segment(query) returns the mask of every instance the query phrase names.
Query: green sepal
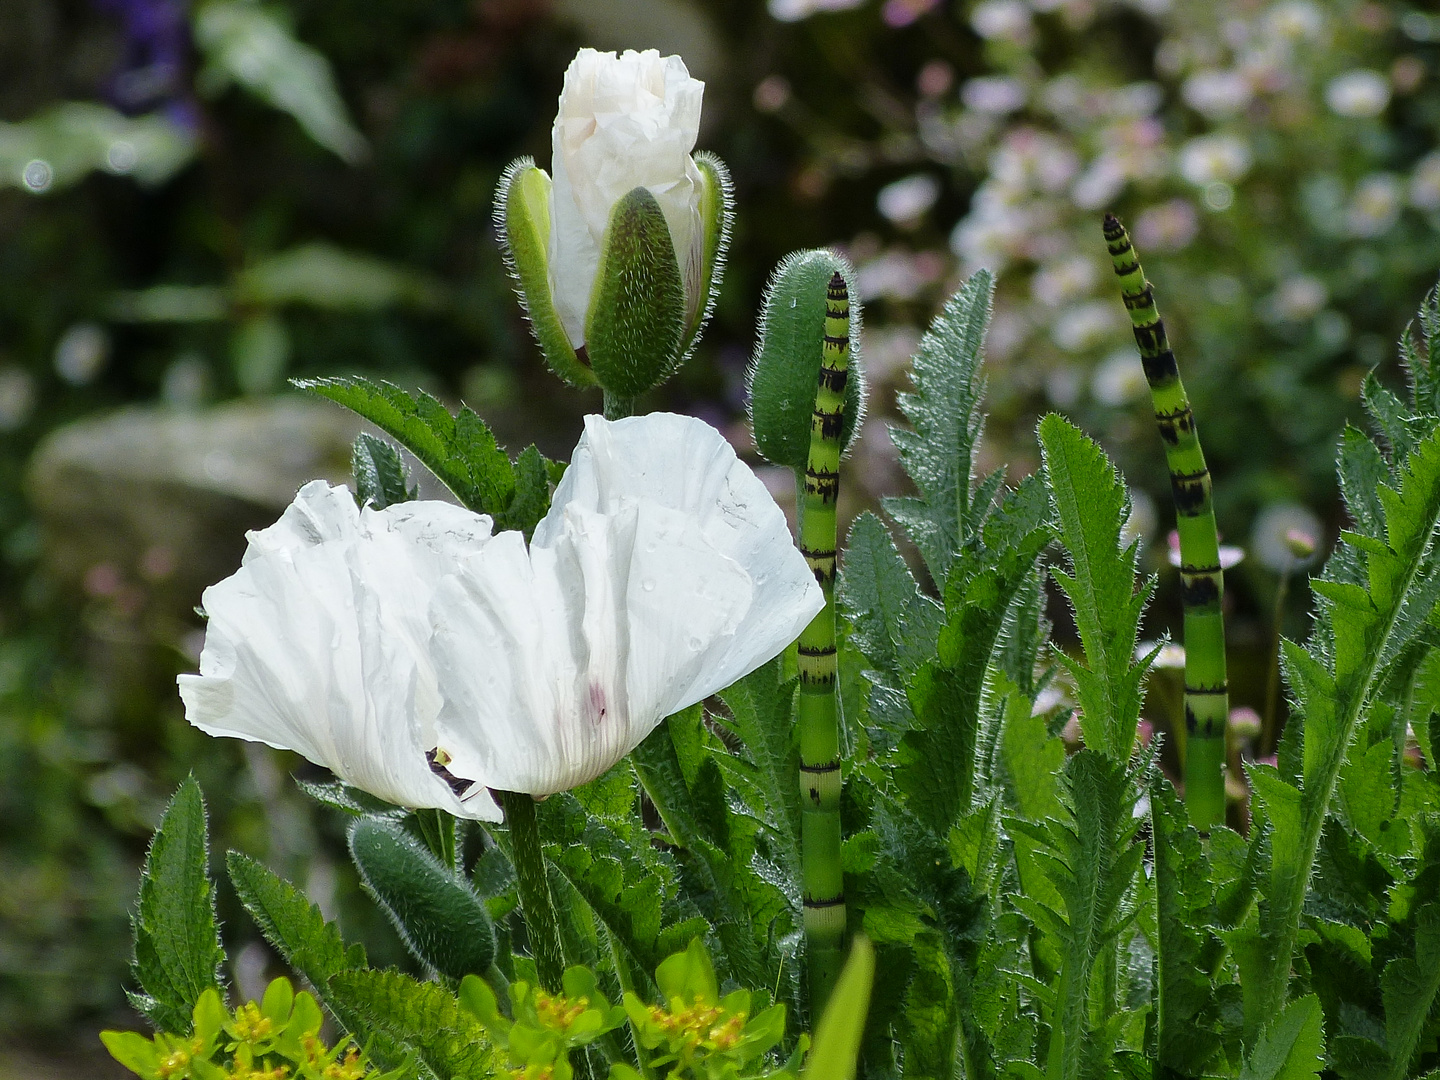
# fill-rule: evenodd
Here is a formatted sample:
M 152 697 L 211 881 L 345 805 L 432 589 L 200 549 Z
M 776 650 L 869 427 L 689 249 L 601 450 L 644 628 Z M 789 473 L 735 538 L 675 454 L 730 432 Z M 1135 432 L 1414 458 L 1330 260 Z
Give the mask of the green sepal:
M 549 278 L 548 259 L 551 178 L 528 157 L 515 160 L 503 173 L 495 193 L 494 222 L 503 243 L 506 266 L 517 285 L 517 291 L 531 324 L 532 331 L 552 371 L 566 383 L 580 388 L 597 384 L 594 373 L 579 359 L 555 309 Z
M 825 248 L 791 253 L 777 265 L 765 295 L 757 349 L 748 376 L 750 411 L 758 450 L 767 461 L 801 471 L 805 468 L 811 440 L 811 423 L 822 356 L 827 288 L 833 274 L 839 272 L 845 280 L 850 298 L 850 341 L 841 448 L 849 447 L 864 412 L 864 381 L 859 362 L 861 315 L 853 269 L 845 258 Z
M 717 300 L 732 232 L 734 213 L 734 189 L 729 170 L 719 157 L 706 151 L 695 155 L 694 160 L 703 180 L 700 198 L 700 213 L 704 242 L 701 276 L 696 295 L 688 299 L 693 309 L 689 317 L 685 350 L 686 357 L 692 352 L 712 314 Z
M 632 399 L 667 380 L 679 366 L 686 325 L 684 286 L 670 230 L 658 201 L 648 189 L 637 186 L 616 203 L 609 218 L 586 319 L 586 352 L 596 379 L 608 394 Z
M 349 839 L 351 855 L 366 887 L 389 916 L 410 952 L 427 966 L 451 978 L 460 979 L 469 974 L 485 974 L 495 959 L 495 933 L 486 907 L 469 882 L 442 866 L 438 860 L 396 822 L 367 816 L 354 822 Z

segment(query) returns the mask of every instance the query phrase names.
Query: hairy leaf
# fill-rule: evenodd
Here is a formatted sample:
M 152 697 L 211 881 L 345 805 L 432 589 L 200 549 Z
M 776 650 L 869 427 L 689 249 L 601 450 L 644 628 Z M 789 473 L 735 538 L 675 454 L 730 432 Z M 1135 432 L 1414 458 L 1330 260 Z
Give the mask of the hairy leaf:
M 885 509 L 899 522 L 919 549 L 936 582 L 947 579 L 950 562 L 976 524 L 972 508 L 982 513 L 988 508 L 988 497 L 972 502 L 973 457 L 983 429 L 981 403 L 985 387 L 979 373 L 984 337 L 990 314 L 994 282 L 989 270 L 978 271 L 948 300 L 923 337 L 911 371 L 915 392 L 899 394 L 898 405 L 915 430 L 892 429 L 891 434 L 904 468 L 919 489 L 920 497 L 885 499 Z
M 1124 763 L 1130 757 L 1140 710 L 1146 664 L 1133 662 L 1140 619 L 1154 586 L 1154 577 L 1135 590 L 1138 540 L 1124 546 L 1121 538 L 1131 505 L 1123 483 L 1099 446 L 1060 416 L 1052 414 L 1042 420 L 1038 432 L 1071 572 L 1055 570 L 1053 574 L 1071 602 L 1085 655 L 1084 664 L 1062 653 L 1058 657 L 1075 679 L 1081 713 L 1081 725 L 1086 745 Z
M 434 983 L 421 983 L 398 971 L 365 969 L 338 972 L 329 979 L 328 995 L 348 1013 L 362 1017 L 368 1028 L 381 1033 L 398 1044 L 412 1048 L 435 1075 L 446 1080 L 489 1080 L 498 1073 L 499 1061 L 480 1021 L 460 1006 L 454 994 Z
M 131 1002 L 158 1031 L 189 1033 L 194 1005 L 208 988 L 223 992 L 219 971 L 226 958 L 219 939 L 212 887 L 208 874 L 207 819 L 201 790 L 192 775 L 181 784 L 170 802 L 151 843 L 142 872 L 138 907 L 133 919 L 135 954 L 133 972 L 144 993 L 131 995 Z
M 356 483 L 356 499 L 361 506 L 370 505 L 377 509 L 412 500 L 416 497 L 417 490 L 408 484 L 409 477 L 399 453 L 395 448 L 382 440 L 367 433 L 361 433 L 355 440 L 352 453 L 352 469 Z
M 1318 998 L 1311 995 L 1296 1000 L 1283 1010 L 1268 1027 L 1241 1071 L 1240 1080 L 1310 1080 L 1318 1076 L 1325 1063 L 1321 1005 Z

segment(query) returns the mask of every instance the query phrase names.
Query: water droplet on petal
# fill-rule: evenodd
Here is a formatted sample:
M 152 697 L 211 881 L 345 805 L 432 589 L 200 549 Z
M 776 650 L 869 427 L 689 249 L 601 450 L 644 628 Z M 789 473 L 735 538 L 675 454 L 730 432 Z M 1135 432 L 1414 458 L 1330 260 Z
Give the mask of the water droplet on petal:
M 689 648 L 693 651 L 699 651 L 702 646 L 702 640 L 698 637 L 691 637 L 688 642 Z
M 656 583 L 653 579 L 647 579 L 642 582 L 642 587 L 646 592 L 654 591 Z

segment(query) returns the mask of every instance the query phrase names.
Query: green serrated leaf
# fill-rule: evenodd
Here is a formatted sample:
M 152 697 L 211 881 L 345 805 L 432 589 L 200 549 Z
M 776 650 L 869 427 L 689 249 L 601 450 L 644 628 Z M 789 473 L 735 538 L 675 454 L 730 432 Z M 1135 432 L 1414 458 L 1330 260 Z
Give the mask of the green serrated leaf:
M 1133 662 L 1140 620 L 1154 585 L 1153 577 L 1136 590 L 1138 542 L 1124 544 L 1121 536 L 1131 508 L 1125 486 L 1099 446 L 1059 415 L 1051 414 L 1042 420 L 1038 432 L 1071 572 L 1054 571 L 1054 576 L 1070 600 L 1085 655 L 1083 664 L 1065 655 L 1058 657 L 1076 680 L 1085 744 L 1123 763 L 1130 759 L 1141 703 L 1145 665 Z
M 378 510 L 393 504 L 414 500 L 417 489 L 408 485 L 408 473 L 397 450 L 382 440 L 364 432 L 356 438 L 352 453 L 352 469 L 356 484 L 356 500 L 362 507 L 368 504 Z
M 1430 902 L 1417 913 L 1414 956 L 1393 958 L 1386 966 L 1381 979 L 1385 1013 L 1386 1042 L 1391 1056 L 1386 1080 L 1400 1080 L 1408 1075 L 1411 1063 L 1416 1055 L 1427 1020 L 1434 1013 L 1440 990 L 1440 902 Z
M 133 920 L 135 940 L 134 974 L 144 993 L 131 999 L 156 1029 L 181 1034 L 189 1033 L 195 1004 L 208 988 L 223 992 L 219 971 L 226 960 L 219 938 L 212 886 L 208 874 L 207 821 L 202 792 L 192 775 L 176 789 L 152 841 L 142 872 L 138 907 Z
M 870 663 L 887 674 L 904 675 L 933 655 L 944 618 L 944 610 L 920 590 L 884 525 L 871 513 L 859 514 L 850 532 L 837 590 L 839 603 L 852 624 L 852 640 L 865 654 Z
M 498 1074 L 501 1064 L 480 1020 L 461 1006 L 454 994 L 434 983 L 422 983 L 395 970 L 362 970 L 341 971 L 329 978 L 328 995 L 348 1013 L 362 1017 L 367 1026 L 399 1044 L 412 1048 L 435 1075 L 446 1080 L 488 1080 Z
M 437 399 L 422 391 L 413 395 L 392 384 L 353 376 L 293 381 L 296 386 L 337 402 L 375 424 L 416 456 L 469 510 L 494 516 L 503 515 L 513 496 L 516 487 L 512 465 L 483 420 L 466 406 L 454 417 Z
M 885 506 L 915 542 L 936 582 L 946 580 L 951 559 L 978 524 L 976 511 L 988 509 L 985 499 L 971 505 L 973 457 L 983 430 L 982 400 L 985 386 L 979 373 L 983 343 L 990 316 L 994 282 L 991 272 L 982 269 L 968 279 L 946 303 L 923 337 L 911 368 L 915 392 L 899 394 L 898 404 L 914 430 L 892 429 L 891 434 L 903 466 L 922 494 L 917 498 L 886 499 Z
M 1240 1072 L 1240 1080 L 1310 1080 L 1318 1076 L 1325 1063 L 1323 1023 L 1320 1001 L 1314 994 L 1292 1001 L 1267 1028 Z

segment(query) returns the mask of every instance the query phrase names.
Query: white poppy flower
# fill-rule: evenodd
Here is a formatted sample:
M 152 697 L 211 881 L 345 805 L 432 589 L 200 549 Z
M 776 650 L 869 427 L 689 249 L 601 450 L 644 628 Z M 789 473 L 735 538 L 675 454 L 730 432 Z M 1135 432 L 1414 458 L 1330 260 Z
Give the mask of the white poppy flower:
M 595 778 L 625 755 L 666 716 L 727 686 L 781 651 L 823 606 L 823 598 L 773 499 L 718 432 L 700 420 L 665 413 L 613 422 L 590 416 L 572 463 L 529 547 L 517 531 L 491 537 L 491 519 L 442 502 L 413 502 L 359 511 L 346 488 L 308 483 L 275 526 L 251 534 L 242 568 L 203 595 L 209 621 L 200 674 L 179 676 L 188 721 L 210 734 L 248 739 L 299 752 L 351 784 L 400 806 L 441 808 L 470 818 L 500 819 L 487 787 L 546 795 Z
M 432 647 L 443 703 L 436 730 L 453 773 L 492 788 L 542 795 L 565 790 L 600 775 L 637 745 L 665 717 L 723 688 L 780 652 L 823 606 L 823 595 L 791 539 L 785 518 L 765 488 L 717 431 L 700 420 L 667 413 L 612 422 L 591 415 L 568 471 L 528 550 L 517 534 L 504 534 L 462 561 L 459 572 L 440 583 L 432 603 Z
M 440 706 L 433 669 L 427 653 L 429 602 L 437 582 L 466 554 L 482 549 L 491 540 L 491 519 L 446 503 L 422 501 L 399 504 L 380 510 L 358 508 L 349 490 L 318 480 L 305 485 L 276 525 L 252 534 L 240 570 L 202 595 L 209 619 L 198 674 L 178 677 L 187 720 L 210 735 L 236 737 L 295 751 L 334 772 L 342 780 L 399 806 L 441 808 L 462 816 L 500 820 L 499 810 L 481 788 L 464 803 L 429 766 L 425 752 L 435 747 L 434 721 Z
M 700 303 L 705 239 L 700 204 L 704 180 L 691 154 L 697 142 L 704 82 L 691 78 L 680 56 L 661 57 L 657 50 L 602 53 L 588 48 L 579 51 L 566 72 L 552 137 L 553 144 L 549 265 L 556 310 L 571 342 L 577 349 L 586 342 L 586 320 L 612 208 L 635 187 L 646 187 L 658 202 L 668 225 L 686 294 L 687 313 L 692 319 Z

